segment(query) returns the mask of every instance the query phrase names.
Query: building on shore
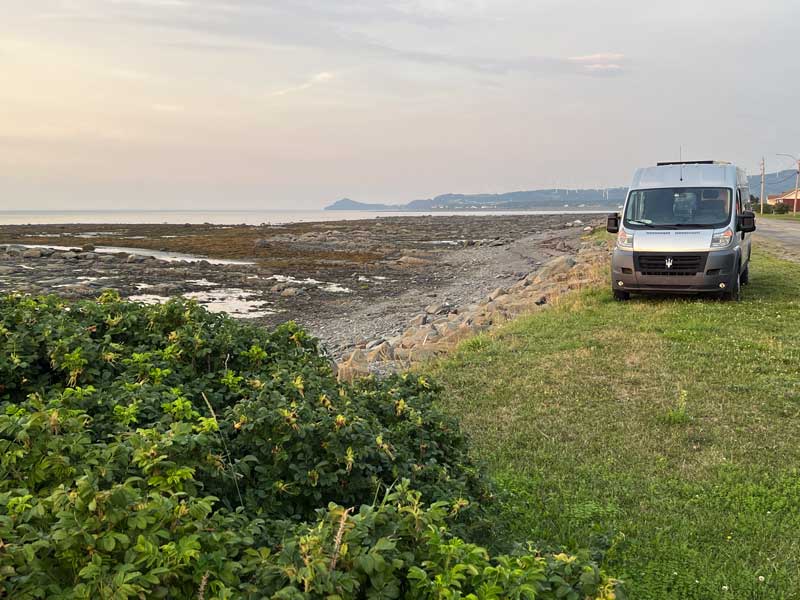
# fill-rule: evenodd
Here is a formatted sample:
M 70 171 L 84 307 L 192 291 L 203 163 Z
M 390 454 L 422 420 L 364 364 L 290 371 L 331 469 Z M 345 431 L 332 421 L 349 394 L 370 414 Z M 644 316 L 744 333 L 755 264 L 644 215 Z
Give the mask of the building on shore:
M 794 188 L 782 194 L 776 195 L 769 195 L 767 201 L 768 205 L 773 206 L 781 204 L 788 206 L 792 211 L 794 208 L 796 199 L 798 208 L 800 208 L 800 194 L 798 194 L 797 200 L 795 197 L 796 192 Z

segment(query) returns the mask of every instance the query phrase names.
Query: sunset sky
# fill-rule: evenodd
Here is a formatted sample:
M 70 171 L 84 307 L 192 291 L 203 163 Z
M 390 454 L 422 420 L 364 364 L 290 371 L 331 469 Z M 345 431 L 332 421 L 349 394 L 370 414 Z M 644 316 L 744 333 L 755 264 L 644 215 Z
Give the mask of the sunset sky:
M 367 202 L 402 202 L 449 192 L 499 192 L 557 186 L 590 187 L 627 184 L 634 167 L 676 157 L 682 144 L 685 157 L 733 160 L 755 173 L 763 153 L 772 172 L 792 165 L 775 153 L 800 153 L 799 1 L 729 1 L 421 0 L 3 0 L 0 21 L 0 209 L 193 208 L 317 208 L 344 196 Z

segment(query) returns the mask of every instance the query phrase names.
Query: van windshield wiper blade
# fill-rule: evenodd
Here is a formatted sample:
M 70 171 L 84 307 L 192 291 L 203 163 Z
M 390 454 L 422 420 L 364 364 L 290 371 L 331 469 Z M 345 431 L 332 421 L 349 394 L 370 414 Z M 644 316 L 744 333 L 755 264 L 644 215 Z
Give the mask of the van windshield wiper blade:
M 660 224 L 648 223 L 643 221 L 637 220 L 632 220 L 628 219 L 627 223 L 638 225 L 642 225 L 649 228 L 660 229 L 677 229 L 677 226 L 673 224 Z

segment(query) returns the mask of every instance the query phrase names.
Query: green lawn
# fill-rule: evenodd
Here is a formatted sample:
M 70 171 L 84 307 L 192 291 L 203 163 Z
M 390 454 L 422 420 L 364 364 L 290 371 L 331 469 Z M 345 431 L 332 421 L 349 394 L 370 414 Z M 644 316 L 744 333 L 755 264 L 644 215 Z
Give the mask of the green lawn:
M 783 214 L 776 214 L 768 213 L 764 214 L 756 213 L 756 219 L 762 218 L 795 221 L 800 220 L 800 212 L 796 214 L 791 212 Z M 800 200 L 798 203 L 798 209 L 800 210 Z
M 751 281 L 740 304 L 693 298 L 646 298 L 616 304 L 607 289 L 585 292 L 550 310 L 515 321 L 492 334 L 470 339 L 446 360 L 430 368 L 445 388 L 444 407 L 459 417 L 478 454 L 496 481 L 501 499 L 495 507 L 499 540 L 510 541 L 534 540 L 540 548 L 588 549 L 597 553 L 608 572 L 627 581 L 632 599 L 800 598 L 800 265 L 775 259 L 762 252 L 754 256 Z

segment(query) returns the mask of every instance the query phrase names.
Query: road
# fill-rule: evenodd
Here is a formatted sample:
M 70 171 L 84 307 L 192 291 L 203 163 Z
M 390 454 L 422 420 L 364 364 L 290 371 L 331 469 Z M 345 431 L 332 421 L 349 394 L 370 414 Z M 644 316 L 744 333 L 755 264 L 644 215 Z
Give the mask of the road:
M 775 247 L 786 258 L 800 262 L 800 221 L 794 221 L 774 219 L 766 217 L 762 219 L 756 218 L 756 243 L 763 242 L 768 246 Z

